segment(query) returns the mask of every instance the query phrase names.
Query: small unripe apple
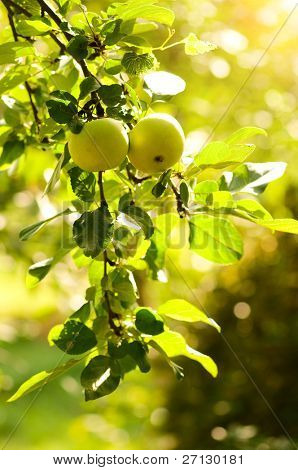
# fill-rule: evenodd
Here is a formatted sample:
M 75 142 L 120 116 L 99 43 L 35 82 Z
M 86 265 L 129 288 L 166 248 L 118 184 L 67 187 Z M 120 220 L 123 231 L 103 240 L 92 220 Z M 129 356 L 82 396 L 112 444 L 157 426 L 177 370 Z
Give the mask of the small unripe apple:
M 135 167 L 145 173 L 150 173 L 163 172 L 177 163 L 180 159 L 183 153 L 185 140 L 184 134 L 182 128 L 176 119 L 170 115 L 163 113 L 154 113 L 140 120 L 129 135 L 130 143 L 129 153 L 128 155 L 131 162 Z
M 88 171 L 103 171 L 115 168 L 120 165 L 127 154 L 129 140 L 126 132 L 121 122 L 110 118 L 105 118 L 87 122 L 84 126 L 82 130 L 79 134 L 71 134 L 68 144 L 71 157 L 76 165 L 82 169 Z

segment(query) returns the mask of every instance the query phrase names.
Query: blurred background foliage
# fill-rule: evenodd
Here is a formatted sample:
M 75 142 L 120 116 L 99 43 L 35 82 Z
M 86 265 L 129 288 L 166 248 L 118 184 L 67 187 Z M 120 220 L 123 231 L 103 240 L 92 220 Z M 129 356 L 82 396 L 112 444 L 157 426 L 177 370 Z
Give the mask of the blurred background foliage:
M 185 381 L 177 382 L 170 370 L 155 356 L 152 376 L 130 373 L 119 392 L 95 402 L 84 403 L 77 370 L 48 385 L 40 394 L 7 445 L 12 449 L 293 449 L 286 431 L 298 446 L 298 384 L 296 371 L 298 356 L 298 238 L 292 235 L 272 234 L 267 230 L 245 223 L 245 258 L 235 266 L 218 267 L 184 250 L 169 250 L 166 275 L 171 282 L 140 280 L 143 301 L 153 306 L 174 296 L 201 303 L 222 327 L 224 337 L 205 327 L 182 328 L 190 343 L 215 359 L 219 367 L 219 377 L 214 380 L 196 364 L 185 360 Z M 284 160 L 289 164 L 286 176 L 272 184 L 262 197 L 264 205 L 277 217 L 298 217 L 298 174 L 297 169 L 298 101 L 297 10 L 291 17 L 235 100 L 235 96 L 295 3 L 285 0 L 210 1 L 181 0 L 164 2 L 176 11 L 176 34 L 181 37 L 194 30 L 201 38 L 217 43 L 220 48 L 204 56 L 186 57 L 180 48 L 171 49 L 158 56 L 160 68 L 180 75 L 187 81 L 187 90 L 167 105 L 156 105 L 156 110 L 163 109 L 176 115 L 186 131 L 188 149 L 200 149 L 214 128 L 214 139 L 225 137 L 241 126 L 256 125 L 268 130 L 268 137 L 256 138 L 257 148 L 253 158 L 259 162 Z M 71 258 L 61 264 L 36 289 L 28 290 L 25 284 L 26 271 L 29 265 L 51 255 L 60 243 L 61 225 L 54 223 L 28 243 L 18 242 L 18 230 L 35 221 L 40 214 L 48 216 L 68 197 L 64 184 L 51 200 L 40 197 L 56 160 L 50 153 L 28 148 L 20 166 L 10 173 L 0 172 L 0 284 L 1 298 L 0 321 L 0 436 L 3 443 L 33 398 L 31 394 L 19 402 L 7 405 L 5 401 L 15 388 L 30 375 L 56 364 L 60 357 L 59 351 L 49 349 L 46 337 L 50 327 L 64 318 L 82 303 L 87 282 L 84 267 L 77 271 Z M 92 0 L 86 2 L 90 11 L 97 11 L 111 2 Z M 1 6 L 0 21 L 2 31 L 8 22 Z M 152 39 L 157 40 L 166 33 L 161 30 Z M 285 426 L 284 432 L 274 412 Z

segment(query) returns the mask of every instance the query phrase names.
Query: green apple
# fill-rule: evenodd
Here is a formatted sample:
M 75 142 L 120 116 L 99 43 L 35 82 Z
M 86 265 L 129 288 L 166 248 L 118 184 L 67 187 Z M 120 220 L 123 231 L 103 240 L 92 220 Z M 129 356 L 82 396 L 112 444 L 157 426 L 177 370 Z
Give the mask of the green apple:
M 170 115 L 163 113 L 153 113 L 140 120 L 129 134 L 130 146 L 128 155 L 131 162 L 135 167 L 145 173 L 151 174 L 164 171 L 176 164 L 180 159 L 183 153 L 185 141 L 184 133 L 180 125 L 176 119 Z
M 68 144 L 70 153 L 74 163 L 84 170 L 89 171 L 103 171 L 115 168 L 121 164 L 128 152 L 128 144 L 129 142 L 127 134 L 121 122 L 110 118 L 104 118 L 88 122 L 84 126 L 82 130 L 79 134 L 71 134 Z

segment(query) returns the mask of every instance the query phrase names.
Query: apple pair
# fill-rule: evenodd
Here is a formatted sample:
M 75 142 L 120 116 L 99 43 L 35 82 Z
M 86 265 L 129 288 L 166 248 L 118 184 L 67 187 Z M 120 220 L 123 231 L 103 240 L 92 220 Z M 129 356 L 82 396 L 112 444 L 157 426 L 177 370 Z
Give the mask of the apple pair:
M 173 166 L 181 158 L 184 148 L 184 133 L 178 121 L 170 115 L 161 113 L 153 113 L 140 120 L 128 136 L 121 122 L 110 118 L 105 118 L 87 122 L 79 134 L 72 134 L 69 141 L 69 150 L 73 160 L 81 169 L 88 171 L 102 171 L 118 167 L 127 155 L 136 169 L 148 174 L 162 172 Z

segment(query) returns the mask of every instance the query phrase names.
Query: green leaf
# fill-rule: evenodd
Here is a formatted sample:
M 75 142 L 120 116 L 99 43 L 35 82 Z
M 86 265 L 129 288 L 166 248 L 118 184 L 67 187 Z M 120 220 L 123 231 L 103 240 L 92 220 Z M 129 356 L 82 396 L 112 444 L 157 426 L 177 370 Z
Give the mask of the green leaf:
M 35 390 L 45 386 L 51 381 L 55 379 L 79 363 L 83 358 L 77 359 L 72 359 L 61 365 L 49 371 L 43 371 L 33 376 L 22 384 L 13 396 L 12 396 L 6 401 L 11 402 L 15 401 L 25 395 Z
M 205 194 L 209 194 L 215 192 L 219 190 L 219 187 L 217 182 L 213 180 L 207 180 L 197 183 L 194 189 L 195 194 L 201 194 L 199 195 Z
M 64 148 L 64 152 L 61 155 L 52 174 L 50 179 L 47 184 L 45 189 L 43 195 L 44 196 L 48 194 L 52 191 L 59 180 L 60 178 L 60 174 L 63 167 L 67 164 L 71 157 L 69 152 L 68 145 L 67 143 Z
M 269 162 L 265 163 L 246 163 L 240 166 L 233 172 L 225 172 L 219 181 L 220 186 L 220 190 L 228 190 L 232 192 L 244 192 L 258 195 L 264 191 L 269 183 L 281 177 L 284 173 L 287 165 L 283 162 Z
M 158 29 L 158 26 L 153 22 L 142 22 L 140 23 L 134 23 L 133 28 L 131 32 L 132 35 L 140 35 L 149 32 L 154 31 Z
M 15 69 L 14 69 L 12 70 L 11 70 L 5 75 L 0 79 L 0 93 L 1 95 L 23 83 L 31 75 L 25 70 L 27 69 L 20 71 L 15 71 Z
M 72 55 L 76 60 L 80 61 L 86 59 L 88 55 L 88 38 L 82 35 L 78 35 L 71 39 L 69 43 L 68 44 L 67 49 L 68 53 Z
M 203 214 L 194 215 L 190 220 L 190 248 L 202 257 L 219 264 L 231 264 L 236 262 L 242 257 L 243 251 L 243 243 L 240 234 L 232 223 L 227 219 L 220 217 L 213 217 Z
M 135 289 L 129 278 L 129 273 L 126 269 L 122 268 L 116 268 L 109 274 L 109 278 L 111 282 L 111 292 L 117 295 L 117 298 L 122 302 L 128 303 L 129 305 L 133 304 L 136 300 L 136 296 Z
M 215 191 L 209 194 L 206 200 L 208 206 L 210 206 L 213 210 L 217 210 L 225 208 L 227 209 L 231 209 L 236 207 L 237 205 L 232 196 L 230 192 L 226 191 Z
M 77 110 L 73 104 L 71 103 L 66 104 L 65 102 L 58 100 L 48 100 L 46 103 L 50 115 L 54 121 L 60 124 L 70 123 L 73 118 L 76 114 Z
M 86 77 L 80 84 L 80 91 L 79 100 L 80 100 L 84 99 L 87 95 L 93 91 L 97 91 L 100 86 L 100 84 L 96 78 L 92 76 L 88 77 Z
M 138 54 L 133 51 L 124 54 L 123 58 L 121 62 L 127 73 L 133 75 L 138 75 L 147 71 L 153 68 L 154 64 L 154 57 L 151 55 L 146 53 L 144 54 Z
M 106 106 L 110 106 L 112 107 L 125 102 L 122 86 L 118 84 L 115 84 L 111 85 L 103 85 L 99 88 L 98 93 L 100 97 L 100 98 Z
M 84 353 L 88 351 L 97 345 L 97 340 L 95 335 L 93 331 L 91 330 L 83 323 L 76 320 L 69 320 L 63 325 L 58 325 L 53 328 L 50 332 L 48 337 L 50 344 L 53 343 L 63 351 L 68 354 L 73 355 L 79 355 Z
M 184 205 L 185 206 L 187 207 L 188 206 L 189 196 L 189 189 L 187 184 L 183 181 L 182 181 L 180 185 L 180 186 L 179 190 L 182 201 Z
M 70 93 L 66 91 L 62 90 L 55 90 L 49 95 L 57 99 L 64 102 L 67 104 L 68 103 L 73 103 L 76 107 L 77 105 L 77 99 Z
M 113 232 L 113 220 L 108 208 L 104 206 L 92 211 L 83 213 L 81 217 L 77 220 L 75 222 L 73 226 L 73 235 L 76 242 L 79 247 L 84 249 L 84 255 L 94 258 L 100 254 L 107 246 L 111 239 Z
M 106 61 L 104 67 L 106 73 L 110 75 L 116 75 L 121 72 L 122 68 L 122 65 L 120 60 L 114 59 L 110 59 Z
M 158 315 L 165 316 L 171 318 L 175 320 L 189 322 L 201 322 L 205 323 L 214 327 L 220 332 L 220 327 L 214 320 L 210 318 L 203 312 L 193 305 L 186 301 L 182 299 L 173 299 L 166 302 L 158 307 Z
M 78 167 L 72 167 L 68 172 L 70 177 L 71 185 L 73 191 L 80 200 L 87 202 L 94 202 L 95 191 L 96 179 L 93 173 L 87 172 L 82 170 Z
M 170 26 L 173 24 L 175 17 L 173 11 L 167 8 L 159 6 L 156 6 L 157 0 L 131 0 L 126 2 L 120 3 L 115 3 L 110 6 L 107 11 L 108 15 L 112 16 L 116 16 L 120 18 L 124 21 L 141 18 L 147 20 L 156 22 Z
M 21 42 L 7 42 L 0 45 L 0 65 L 11 64 L 9 63 L 14 63 L 17 58 L 26 57 L 32 55 L 35 53 L 34 49 L 30 42 L 26 41 Z
M 49 258 L 36 263 L 30 266 L 26 278 L 26 285 L 28 288 L 32 288 L 36 286 L 42 279 L 44 279 L 49 272 L 65 255 L 69 253 L 72 247 L 67 248 L 60 248 L 57 252 L 54 257 Z
M 136 222 L 140 227 L 143 231 L 145 236 L 145 239 L 149 239 L 151 237 L 154 232 L 154 227 L 151 219 L 147 212 L 142 209 L 142 208 L 136 206 L 132 206 L 130 205 L 123 208 L 122 207 L 122 212 L 124 213 Z
M 150 364 L 148 363 L 147 356 L 147 350 L 146 348 L 141 342 L 137 341 L 133 341 L 133 342 L 127 344 L 128 353 L 135 361 L 137 364 L 141 372 L 146 373 L 150 371 Z
M 255 222 L 262 226 L 270 229 L 274 231 L 278 231 L 295 234 L 298 234 L 298 221 L 294 219 L 274 219 L 272 220 L 256 220 Z
M 26 280 L 26 284 L 29 288 L 33 287 L 41 281 L 48 273 L 52 267 L 52 266 L 54 259 L 52 256 L 52 258 L 46 259 L 31 265 L 28 271 L 29 276 L 28 276 Z
M 73 212 L 69 209 L 67 209 L 63 211 L 59 213 L 58 213 L 51 217 L 42 221 L 36 223 L 27 227 L 20 231 L 19 238 L 21 241 L 25 241 L 30 238 L 40 230 L 47 224 L 58 217 L 62 215 L 67 215 Z
M 23 154 L 25 147 L 24 142 L 19 140 L 16 138 L 13 140 L 9 140 L 3 145 L 3 149 L 0 158 L 0 168 L 4 165 L 9 164 L 11 163 L 17 159 Z
M 249 199 L 242 199 L 238 201 L 237 202 L 237 210 L 241 211 L 241 213 L 244 213 L 249 215 L 249 217 L 265 220 L 271 220 L 272 218 L 271 214 L 261 205 L 258 201 Z
M 52 27 L 49 21 L 45 19 L 40 17 L 41 18 L 31 19 L 22 19 L 16 22 L 16 30 L 18 34 L 29 37 L 32 36 L 36 36 L 43 35 L 47 33 L 52 30 Z
M 79 320 L 80 322 L 85 323 L 89 318 L 91 311 L 91 309 L 90 302 L 86 302 L 88 303 L 83 304 L 79 309 L 70 316 L 70 318 Z
M 255 146 L 250 144 L 243 145 L 239 145 L 231 146 L 224 142 L 220 141 L 214 141 L 216 142 L 209 143 L 194 159 L 195 164 L 201 169 L 208 168 L 223 168 L 232 164 L 239 163 L 245 160 L 250 153 L 255 149 Z
M 242 143 L 248 139 L 255 136 L 256 135 L 262 135 L 266 136 L 268 134 L 267 133 L 264 129 L 256 127 L 244 127 L 234 132 L 230 137 L 225 140 L 226 143 L 231 144 L 238 144 Z
M 184 80 L 180 77 L 171 73 L 161 71 L 157 72 L 153 72 L 149 73 L 144 76 L 144 80 L 147 86 L 152 92 L 154 94 L 158 96 L 173 96 L 179 94 L 185 90 L 186 84 Z
M 85 397 L 86 401 L 97 399 L 110 394 L 119 386 L 120 380 L 120 375 L 119 368 L 117 368 L 115 361 L 106 356 L 96 356 L 90 361 L 81 374 L 81 383 L 85 390 Z
M 161 175 L 157 183 L 152 189 L 151 191 L 153 195 L 157 198 L 159 198 L 164 192 L 167 188 L 170 181 L 171 171 L 173 170 L 169 169 Z
M 89 35 L 91 33 L 89 24 L 93 25 L 92 24 L 93 19 L 99 19 L 99 17 L 97 13 L 89 11 L 85 11 L 83 12 L 82 12 L 71 15 L 70 20 L 69 19 L 70 24 L 76 28 L 85 30 Z M 80 4 L 80 1 L 75 3 Z
M 136 313 L 136 317 L 135 324 L 137 329 L 141 332 L 145 334 L 154 336 L 159 334 L 164 331 L 164 323 L 162 318 L 150 309 L 146 308 L 140 308 Z
M 216 377 L 218 372 L 217 367 L 213 360 L 209 357 L 195 350 L 188 346 L 185 340 L 181 334 L 177 332 L 170 331 L 166 331 L 161 334 L 155 337 L 153 341 L 152 339 L 149 344 L 158 350 L 162 350 L 166 355 L 166 356 L 170 358 L 178 356 L 184 356 L 189 358 L 199 363 L 214 377 Z
M 199 40 L 195 33 L 190 33 L 183 41 L 185 45 L 185 53 L 188 55 L 193 55 L 204 54 L 215 49 L 217 49 L 217 45 L 214 44 L 206 41 Z

